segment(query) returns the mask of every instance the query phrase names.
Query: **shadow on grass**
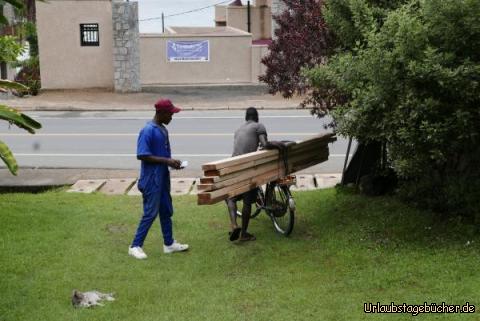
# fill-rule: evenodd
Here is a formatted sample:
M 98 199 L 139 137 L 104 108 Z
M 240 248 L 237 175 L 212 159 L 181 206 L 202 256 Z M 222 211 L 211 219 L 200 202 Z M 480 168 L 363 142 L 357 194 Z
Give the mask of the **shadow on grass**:
M 300 238 L 307 240 L 317 238 L 321 240 L 344 238 L 355 243 L 362 242 L 370 242 L 370 246 L 390 248 L 395 248 L 403 246 L 433 247 L 444 246 L 470 246 L 479 239 L 478 227 L 460 217 L 454 217 L 446 219 L 440 219 L 438 214 L 428 211 L 418 209 L 403 203 L 393 196 L 371 197 L 358 194 L 355 190 L 340 187 L 326 191 L 297 193 L 295 196 L 298 203 L 299 212 L 297 216 L 297 222 L 294 233 Z M 302 216 L 302 212 L 310 214 Z
M 60 191 L 65 189 L 68 187 L 61 185 L 50 185 L 48 186 L 0 186 L 0 194 L 19 193 L 28 193 L 35 194 L 49 192 Z

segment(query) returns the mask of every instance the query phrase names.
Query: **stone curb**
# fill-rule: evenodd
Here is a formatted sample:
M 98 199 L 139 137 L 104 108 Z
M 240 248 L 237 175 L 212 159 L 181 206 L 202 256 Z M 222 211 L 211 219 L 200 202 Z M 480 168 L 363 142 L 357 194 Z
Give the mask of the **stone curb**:
M 59 107 L 51 106 L 38 106 L 32 107 L 26 106 L 22 106 L 21 109 L 23 111 L 48 112 L 52 111 L 77 112 L 117 112 L 140 111 L 151 111 L 152 109 L 150 106 L 146 107 L 141 107 L 137 108 L 133 107 L 125 107 L 113 108 L 115 107 L 103 108 L 88 107 L 64 106 Z M 245 107 L 185 107 L 181 106 L 183 111 L 205 111 L 216 110 L 214 111 L 223 110 L 245 110 Z M 259 110 L 290 110 L 299 109 L 310 110 L 310 108 L 304 108 L 297 106 L 283 107 L 255 107 Z M 19 108 L 21 107 L 17 107 L 13 106 L 15 108 Z
M 66 192 L 89 193 L 97 192 L 108 195 L 122 195 L 137 196 L 141 195 L 137 187 L 137 178 L 127 178 L 123 179 L 112 179 L 90 180 L 79 180 Z M 305 175 L 303 174 L 297 175 L 297 184 L 291 187 L 291 191 L 304 191 L 328 188 L 333 187 L 340 182 L 342 174 L 334 173 L 332 174 L 317 174 Z M 171 178 L 171 184 L 172 196 L 185 195 L 196 195 L 197 191 L 196 186 L 199 182 L 199 178 Z

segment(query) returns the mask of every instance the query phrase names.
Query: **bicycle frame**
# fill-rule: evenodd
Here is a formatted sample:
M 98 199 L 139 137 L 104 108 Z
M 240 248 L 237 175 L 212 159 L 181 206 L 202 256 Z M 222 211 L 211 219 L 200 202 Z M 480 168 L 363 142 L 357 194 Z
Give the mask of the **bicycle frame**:
M 266 204 L 271 195 L 275 189 L 277 185 L 283 188 L 287 191 L 288 202 L 289 202 L 288 206 L 294 210 L 295 210 L 295 206 L 292 195 L 291 195 L 289 187 L 296 183 L 296 177 L 291 175 L 290 175 L 285 178 L 267 183 L 266 187 L 264 192 L 262 187 L 258 187 L 259 191 L 258 196 L 262 204 L 259 204 L 257 199 L 257 208 L 259 208 L 266 211 L 267 215 L 273 209 Z
M 294 224 L 294 219 L 296 208 L 294 200 L 289 189 L 290 186 L 295 183 L 295 177 L 293 176 L 286 180 L 284 179 L 267 183 L 265 190 L 261 187 L 258 187 L 257 199 L 255 203 L 256 209 L 251 213 L 251 218 L 254 218 L 259 215 L 262 210 L 264 210 L 267 216 L 272 220 L 275 230 L 282 235 L 287 236 L 292 232 Z M 241 212 L 237 211 L 237 215 L 241 216 Z

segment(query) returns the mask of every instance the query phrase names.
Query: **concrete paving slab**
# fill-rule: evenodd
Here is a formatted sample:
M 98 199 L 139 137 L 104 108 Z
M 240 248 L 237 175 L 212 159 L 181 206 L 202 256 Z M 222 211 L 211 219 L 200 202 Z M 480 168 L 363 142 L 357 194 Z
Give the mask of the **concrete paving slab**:
M 195 178 L 171 178 L 171 194 L 172 196 L 177 195 L 183 195 L 187 194 L 191 191 L 194 181 L 195 183 Z
M 317 189 L 321 189 L 333 187 L 337 184 L 340 183 L 342 174 L 340 173 L 335 173 L 333 174 L 317 174 L 314 176 L 315 178 Z
M 197 195 L 199 191 L 198 190 L 197 185 L 200 184 L 200 178 L 196 178 L 194 182 L 191 190 L 189 194 L 192 195 Z
M 302 191 L 311 190 L 315 189 L 314 179 L 314 175 L 296 175 L 297 181 L 296 185 L 291 186 L 291 190 L 294 191 Z
M 138 186 L 137 181 L 130 189 L 127 193 L 128 196 L 140 196 L 143 194 L 138 190 Z
M 91 193 L 95 192 L 99 189 L 104 185 L 106 181 L 105 179 L 100 179 L 102 180 L 78 180 L 67 192 Z
M 127 178 L 123 179 L 108 179 L 104 185 L 100 188 L 99 192 L 109 195 L 122 195 L 126 193 L 129 188 L 133 185 L 136 180 L 136 178 Z

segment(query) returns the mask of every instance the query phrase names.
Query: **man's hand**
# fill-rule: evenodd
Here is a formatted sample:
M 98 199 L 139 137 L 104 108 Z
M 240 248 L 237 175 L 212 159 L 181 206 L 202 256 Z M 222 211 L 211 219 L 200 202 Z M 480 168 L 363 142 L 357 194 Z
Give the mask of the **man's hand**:
M 167 165 L 172 168 L 176 169 L 180 169 L 181 167 L 181 162 L 180 160 L 172 159 L 168 159 Z

